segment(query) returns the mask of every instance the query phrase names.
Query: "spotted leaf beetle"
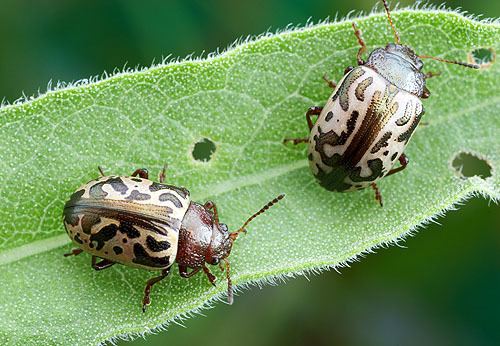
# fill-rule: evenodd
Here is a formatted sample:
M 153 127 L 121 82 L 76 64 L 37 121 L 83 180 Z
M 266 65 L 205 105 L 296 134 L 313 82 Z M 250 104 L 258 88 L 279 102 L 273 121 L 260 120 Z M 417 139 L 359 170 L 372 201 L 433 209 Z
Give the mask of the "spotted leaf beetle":
M 229 232 L 227 226 L 219 221 L 216 205 L 211 201 L 201 204 L 191 201 L 189 191 L 184 188 L 165 184 L 165 166 L 159 177 L 159 183 L 149 180 L 147 169 L 138 169 L 130 176 L 106 176 L 99 167 L 102 176 L 85 184 L 72 194 L 64 206 L 63 221 L 67 234 L 78 248 L 64 256 L 77 255 L 85 251 L 92 255 L 92 269 L 102 270 L 110 267 L 116 263 L 149 270 L 160 270 L 162 274 L 147 281 L 144 291 L 143 304 L 143 312 L 150 304 L 150 294 L 152 286 L 167 276 L 173 263 L 178 263 L 180 277 L 189 278 L 202 269 L 210 282 L 215 285 L 216 278 L 210 271 L 206 264 L 219 265 L 226 273 L 228 288 L 228 303 L 232 303 L 233 299 L 232 284 L 230 276 L 230 265 L 228 259 L 234 242 L 252 220 L 283 198 L 283 194 L 279 195 L 254 214 L 236 232 Z

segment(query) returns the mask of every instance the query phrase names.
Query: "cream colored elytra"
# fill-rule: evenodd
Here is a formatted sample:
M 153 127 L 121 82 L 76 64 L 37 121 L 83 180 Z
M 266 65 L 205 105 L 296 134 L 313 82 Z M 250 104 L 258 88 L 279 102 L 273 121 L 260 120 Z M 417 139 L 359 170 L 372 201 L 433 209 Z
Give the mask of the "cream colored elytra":
M 164 269 L 172 265 L 175 261 L 177 254 L 180 226 L 190 204 L 189 192 L 185 189 L 179 188 L 169 185 L 157 183 L 150 180 L 136 177 L 112 176 L 103 176 L 82 186 L 74 193 L 66 204 L 64 211 L 64 224 L 68 234 L 74 243 L 83 250 L 101 258 L 120 263 L 130 266 L 153 270 Z
M 308 154 L 311 171 L 325 188 L 336 191 L 349 191 L 364 188 L 385 176 L 398 160 L 406 146 L 423 113 L 423 107 L 419 97 L 395 86 L 370 67 L 359 66 L 347 73 L 338 85 L 322 110 L 310 134 Z

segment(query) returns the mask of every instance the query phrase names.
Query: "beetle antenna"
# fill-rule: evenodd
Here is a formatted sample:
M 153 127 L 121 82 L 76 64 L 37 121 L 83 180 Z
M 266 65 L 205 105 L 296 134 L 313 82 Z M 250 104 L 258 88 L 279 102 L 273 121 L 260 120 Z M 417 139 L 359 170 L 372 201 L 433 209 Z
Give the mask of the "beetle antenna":
M 382 0 L 387 16 L 389 22 L 394 34 L 396 44 L 400 44 L 400 38 L 398 33 L 393 22 L 391 17 L 389 8 L 386 0 Z
M 272 206 L 277 203 L 286 196 L 284 195 L 286 194 L 281 194 L 275 198 L 271 201 L 269 202 L 257 212 L 247 219 L 247 220 L 237 231 L 230 233 L 230 237 L 234 240 L 236 239 L 239 234 L 239 233 L 243 232 L 247 233 L 245 227 L 255 218 L 266 211 Z
M 480 66 L 476 64 L 472 64 L 458 61 L 444 59 L 436 57 L 424 55 L 419 55 L 421 56 L 417 56 L 421 59 L 430 59 L 446 63 L 454 64 L 470 68 L 478 69 L 481 67 Z
M 232 281 L 230 277 L 230 264 L 226 257 L 222 260 L 225 262 L 226 268 L 226 276 L 228 285 L 227 300 L 229 305 L 232 305 L 234 300 L 233 296 Z

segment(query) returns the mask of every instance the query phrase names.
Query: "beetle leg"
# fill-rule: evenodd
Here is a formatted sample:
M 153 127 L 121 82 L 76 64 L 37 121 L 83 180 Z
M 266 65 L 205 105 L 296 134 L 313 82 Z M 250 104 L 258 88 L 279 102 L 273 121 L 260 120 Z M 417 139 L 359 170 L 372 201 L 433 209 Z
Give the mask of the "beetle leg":
M 75 256 L 78 255 L 83 252 L 83 250 L 79 248 L 75 248 L 77 249 L 72 249 L 70 253 L 66 253 L 65 252 L 64 257 L 73 256 L 71 255 Z
M 150 294 L 152 286 L 163 279 L 168 275 L 170 271 L 170 267 L 166 268 L 161 271 L 161 275 L 152 278 L 147 281 L 144 291 L 143 305 L 142 308 L 143 312 L 145 312 L 147 307 L 150 305 Z
M 306 119 L 308 124 L 309 130 L 310 131 L 311 131 L 314 125 L 311 118 L 312 115 L 318 115 L 322 112 L 323 108 L 324 107 L 316 106 L 312 106 L 314 107 L 310 107 L 306 113 Z M 307 143 L 309 140 L 309 138 L 285 138 L 283 141 L 284 144 L 288 142 L 293 142 L 294 146 L 300 143 Z
M 91 264 L 92 268 L 98 271 L 101 270 L 108 268 L 115 264 L 116 263 L 106 259 L 104 259 L 97 263 L 96 262 L 97 256 L 92 256 L 92 262 Z
M 217 226 L 218 228 L 219 224 L 219 219 L 216 205 L 215 204 L 213 201 L 208 201 L 204 204 L 204 208 L 208 210 L 212 210 L 213 212 L 214 218 L 214 222 Z
M 139 177 L 144 179 L 148 179 L 149 176 L 148 171 L 148 170 L 144 168 L 141 168 L 136 170 L 130 175 L 133 177 L 139 175 Z
M 406 168 L 409 162 L 409 160 L 407 156 L 404 153 L 400 155 L 399 160 L 401 166 L 397 168 L 393 169 L 392 168 L 386 176 L 388 176 L 399 172 Z
M 179 265 L 179 275 L 184 278 L 189 278 L 191 277 L 200 271 L 201 267 L 197 267 L 191 270 L 193 271 L 189 272 L 188 271 L 188 267 L 186 266 Z
M 358 65 L 363 65 L 366 63 L 365 62 L 362 58 L 363 53 L 365 52 L 367 48 L 362 36 L 361 29 L 360 31 L 355 22 L 354 23 L 353 21 L 352 26 L 354 30 L 354 33 L 357 39 L 360 46 L 361 46 L 358 51 L 357 55 L 357 59 Z
M 383 203 L 381 194 L 379 189 L 376 183 L 372 183 L 371 186 L 375 192 L 375 198 L 379 203 L 381 207 L 383 207 Z
M 101 176 L 105 176 L 105 172 L 104 174 L 103 170 L 101 166 L 98 166 L 98 170 Z
M 208 279 L 213 286 L 216 286 L 215 281 L 216 283 L 217 278 L 211 273 L 208 267 L 204 264 L 202 266 L 204 272 L 207 276 Z
M 352 66 L 348 66 L 344 71 L 344 75 L 345 75 L 354 69 L 354 67 Z
M 293 142 L 294 146 L 295 145 L 302 143 L 307 143 L 309 140 L 309 138 L 285 138 L 283 141 L 284 144 L 288 142 Z
M 328 79 L 328 78 L 326 74 L 324 74 L 323 77 L 323 79 L 327 84 L 330 88 L 335 89 L 337 85 L 336 83 Z
M 310 107 L 306 113 L 306 118 L 308 125 L 310 131 L 311 131 L 314 125 L 311 118 L 311 115 L 320 115 L 323 109 L 323 107 L 317 106 L 312 106 L 314 107 Z
M 434 72 L 430 71 L 426 73 L 425 72 L 425 77 L 426 79 L 434 77 L 441 75 L 441 72 Z
M 166 165 L 165 163 L 159 175 L 159 181 L 160 183 L 164 183 L 164 182 L 166 178 L 167 163 Z

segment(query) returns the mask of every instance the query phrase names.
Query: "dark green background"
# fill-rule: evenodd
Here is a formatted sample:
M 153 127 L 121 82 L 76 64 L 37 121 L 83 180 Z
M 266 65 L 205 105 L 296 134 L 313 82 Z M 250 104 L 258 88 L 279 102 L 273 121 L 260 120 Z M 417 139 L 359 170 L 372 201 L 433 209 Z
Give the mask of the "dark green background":
M 185 328 L 172 324 L 167 332 L 136 341 L 131 344 L 172 345 L 184 344 L 213 345 L 421 345 L 500 345 L 500 257 L 499 208 L 477 198 L 441 220 L 442 226 L 432 225 L 402 244 L 408 249 L 396 247 L 381 250 L 349 268 L 342 269 L 340 275 L 334 271 L 305 279 L 299 278 L 276 287 L 254 288 L 237 297 L 234 305 L 217 304 L 214 309 L 204 311 L 205 317 L 195 317 L 184 322 Z M 238 38 L 284 27 L 289 23 L 304 24 L 309 17 L 315 22 L 338 13 L 340 18 L 352 10 L 370 10 L 376 1 L 279 0 L 237 1 L 232 0 L 164 1 L 50 1 L 2 0 L 0 14 L 1 53 L 0 58 L 0 97 L 12 102 L 24 93 L 29 96 L 45 90 L 48 80 L 73 81 L 127 66 L 147 66 L 164 56 L 183 57 L 193 52 L 195 56 L 225 47 Z M 500 17 L 500 2 L 485 0 L 446 1 L 449 6 L 489 17 Z M 405 6 L 412 1 L 400 1 Z

